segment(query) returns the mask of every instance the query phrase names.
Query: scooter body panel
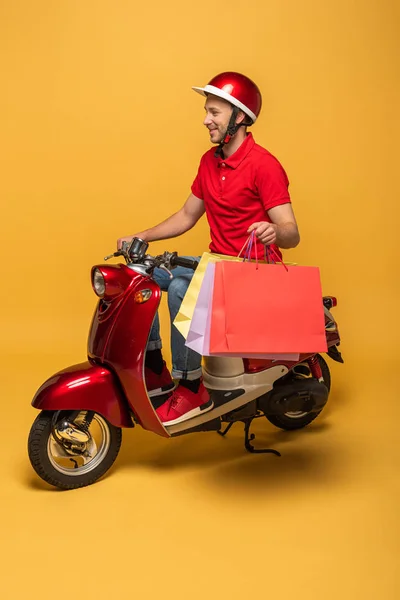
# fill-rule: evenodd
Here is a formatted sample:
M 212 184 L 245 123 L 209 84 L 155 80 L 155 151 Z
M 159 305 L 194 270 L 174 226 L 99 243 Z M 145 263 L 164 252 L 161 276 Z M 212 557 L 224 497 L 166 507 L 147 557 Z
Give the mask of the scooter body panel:
M 90 358 L 107 366 L 117 375 L 126 396 L 131 410 L 142 427 L 164 437 L 169 437 L 168 433 L 161 423 L 149 399 L 145 383 L 144 368 L 145 354 L 150 330 L 161 299 L 161 292 L 159 287 L 150 277 L 136 272 L 124 266 L 124 276 L 131 276 L 131 282 L 127 287 L 122 295 L 110 300 L 109 306 L 104 309 L 104 301 L 100 299 L 93 317 L 88 342 L 88 353 Z M 151 290 L 151 295 L 146 302 L 138 303 L 135 298 L 140 290 Z M 108 273 L 113 269 L 114 265 L 93 267 L 101 269 L 102 273 Z M 106 312 L 112 310 L 112 318 L 106 319 Z M 113 303 L 118 303 L 117 307 L 113 307 Z
M 43 383 L 36 393 L 32 401 L 32 405 L 39 410 L 92 410 L 102 415 L 112 424 L 118 427 L 134 427 L 126 400 L 112 372 L 103 366 L 87 362 L 76 364 L 58 372 Z
M 212 375 L 203 368 L 203 377 L 204 385 L 208 390 L 212 399 L 219 398 L 214 400 L 214 408 L 203 415 L 200 415 L 184 422 L 174 425 L 168 427 L 168 431 L 172 435 L 191 429 L 243 406 L 272 390 L 274 382 L 288 373 L 288 368 L 280 364 L 273 366 L 258 373 L 252 374 L 242 373 L 232 377 L 220 377 Z M 222 397 L 219 392 L 223 392 Z

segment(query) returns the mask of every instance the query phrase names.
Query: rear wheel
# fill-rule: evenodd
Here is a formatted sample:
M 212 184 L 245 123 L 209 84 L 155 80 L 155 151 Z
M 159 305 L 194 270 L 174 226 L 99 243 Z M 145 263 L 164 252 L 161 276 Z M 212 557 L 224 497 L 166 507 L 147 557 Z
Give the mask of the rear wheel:
M 305 411 L 288 412 L 282 415 L 266 415 L 268 420 L 275 426 L 285 430 L 295 430 L 305 427 L 318 417 L 322 410 L 315 412 L 303 412 Z M 329 368 L 326 362 L 322 356 L 317 355 L 320 365 L 325 386 L 326 386 L 329 392 L 331 385 L 331 378 Z M 311 370 L 306 365 L 302 366 L 297 372 L 293 372 L 293 377 L 296 379 L 312 378 Z
M 75 413 L 42 411 L 34 422 L 31 429 L 28 442 L 28 452 L 31 463 L 37 474 L 46 482 L 61 489 L 74 489 L 92 484 L 107 472 L 114 462 L 118 454 L 122 439 L 121 429 L 112 425 L 100 414 L 94 413 L 89 426 L 85 426 L 86 411 Z M 68 433 L 63 435 L 58 428 L 61 421 L 70 423 L 76 430 L 72 434 L 71 439 L 67 439 Z M 72 415 L 74 420 L 68 420 Z

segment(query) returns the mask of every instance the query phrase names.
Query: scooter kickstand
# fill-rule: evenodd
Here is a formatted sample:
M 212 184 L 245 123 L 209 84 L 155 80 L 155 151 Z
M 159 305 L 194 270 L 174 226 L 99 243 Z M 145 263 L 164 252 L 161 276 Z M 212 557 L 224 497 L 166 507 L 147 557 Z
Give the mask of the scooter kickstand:
M 230 423 L 229 423 L 227 427 L 222 431 L 221 429 L 217 431 L 218 434 L 222 436 L 225 436 L 228 432 L 234 423 L 232 422 Z
M 247 451 L 251 453 L 271 453 L 277 456 L 282 456 L 279 452 L 273 449 L 257 449 L 249 442 L 255 439 L 255 434 L 250 434 L 249 431 L 253 419 L 249 419 L 244 421 L 245 425 L 244 430 L 245 435 L 245 439 L 244 444 Z

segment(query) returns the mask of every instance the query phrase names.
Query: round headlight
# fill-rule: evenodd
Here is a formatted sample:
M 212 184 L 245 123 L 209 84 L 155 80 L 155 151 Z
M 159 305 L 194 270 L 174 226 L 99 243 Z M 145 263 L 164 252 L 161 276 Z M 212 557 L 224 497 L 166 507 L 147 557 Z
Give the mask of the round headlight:
M 94 271 L 93 276 L 93 283 L 92 281 L 93 288 L 96 294 L 100 297 L 104 296 L 105 290 L 105 282 L 104 277 L 100 270 L 96 268 Z

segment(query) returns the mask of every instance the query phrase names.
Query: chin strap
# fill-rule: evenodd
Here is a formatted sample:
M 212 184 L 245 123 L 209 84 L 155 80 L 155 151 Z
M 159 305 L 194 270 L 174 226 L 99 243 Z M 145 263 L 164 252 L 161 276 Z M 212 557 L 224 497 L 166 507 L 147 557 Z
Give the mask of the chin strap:
M 239 107 L 233 106 L 233 108 L 229 123 L 223 139 L 218 146 L 215 152 L 214 156 L 218 158 L 222 155 L 224 145 L 228 143 L 237 132 L 241 126 L 249 126 L 253 123 L 246 123 L 246 117 L 244 121 L 238 124 L 236 123 L 236 119 L 240 111 Z

